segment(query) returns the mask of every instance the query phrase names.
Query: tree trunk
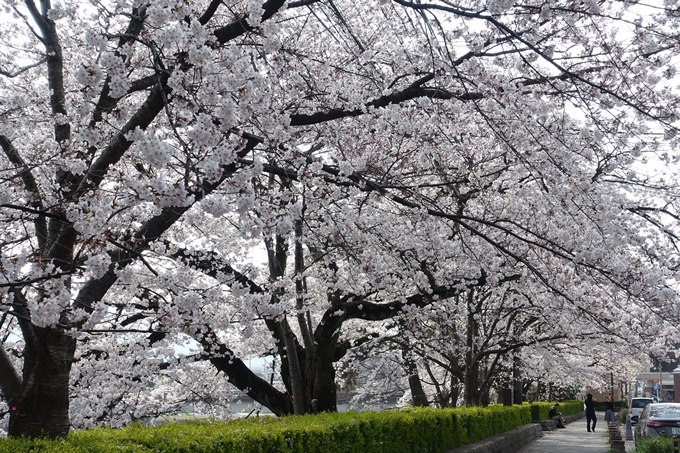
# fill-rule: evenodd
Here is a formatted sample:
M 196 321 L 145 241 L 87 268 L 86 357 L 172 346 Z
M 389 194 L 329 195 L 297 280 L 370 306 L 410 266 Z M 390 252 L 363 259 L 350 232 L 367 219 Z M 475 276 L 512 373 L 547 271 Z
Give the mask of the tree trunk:
M 485 407 L 489 405 L 490 403 L 490 386 L 485 382 L 481 387 L 480 392 L 479 390 L 478 402 L 476 405 Z
M 310 412 L 337 412 L 337 389 L 335 381 L 335 369 L 334 365 L 337 342 L 339 335 L 339 331 L 332 332 L 325 328 L 327 326 L 319 326 L 315 335 L 315 341 L 317 345 L 317 349 L 316 354 L 308 359 L 306 370 L 306 379 L 307 391 L 312 397 L 308 402 Z
M 61 330 L 52 328 L 36 328 L 34 338 L 26 342 L 21 390 L 21 394 L 17 396 L 4 395 L 11 402 L 8 436 L 46 437 L 53 438 L 64 436 L 69 432 L 69 376 L 76 346 L 76 340 Z
M 305 414 L 305 390 L 295 336 L 291 330 L 286 315 L 273 330 L 281 335 L 283 343 L 278 349 L 282 361 L 282 378 L 288 381 L 285 385 L 292 399 L 295 415 L 301 415 Z M 265 243 L 268 255 L 268 261 L 270 278 L 273 282 L 284 276 L 286 271 L 288 247 L 284 237 L 278 235 L 273 239 L 266 236 Z M 277 294 L 273 294 L 271 298 L 272 306 L 280 302 Z M 269 184 L 273 184 L 272 178 Z M 284 372 L 283 367 L 287 367 Z
M 464 404 L 467 406 L 476 406 L 481 405 L 480 392 L 477 384 L 477 380 L 470 376 L 466 376 L 465 382 L 464 399 Z
M 451 378 L 450 389 L 450 407 L 455 407 L 457 406 L 461 391 L 460 381 L 459 378 L 452 374 Z
M 523 400 L 523 388 L 521 376 L 521 361 L 519 355 L 519 348 L 514 352 L 513 361 L 513 404 L 522 404 Z
M 335 381 L 335 370 L 332 359 L 327 361 L 325 358 L 320 357 L 317 359 L 316 378 L 314 384 L 314 401 L 316 399 L 315 410 L 319 412 L 337 412 L 337 389 Z
M 466 406 L 480 405 L 480 386 L 479 363 L 475 341 L 478 337 L 479 325 L 475 318 L 475 314 L 478 307 L 474 303 L 474 294 L 473 290 L 469 290 L 467 296 L 467 306 L 468 310 L 466 336 L 466 345 L 467 347 L 465 356 L 464 385 L 464 402 Z
M 290 377 L 290 384 L 292 391 L 291 398 L 293 399 L 294 413 L 297 415 L 304 415 L 306 410 L 305 397 L 305 392 L 300 365 L 298 358 L 297 348 L 294 336 L 290 329 L 286 316 L 282 321 L 283 331 L 286 350 L 286 357 L 288 361 L 288 369 Z
M 412 404 L 417 407 L 425 407 L 429 406 L 429 403 L 422 386 L 422 383 L 419 377 L 417 365 L 409 355 L 409 351 L 404 347 L 402 350 L 402 356 L 408 377 L 409 386 L 412 398 Z
M 408 380 L 410 389 L 412 395 L 413 405 L 417 407 L 428 407 L 429 403 L 422 386 L 417 370 L 416 370 L 414 374 L 409 374 Z
M 335 379 L 335 370 L 334 363 L 342 355 L 338 349 L 338 341 L 340 334 L 342 322 L 338 322 L 338 317 L 329 317 L 319 323 L 314 333 L 315 354 L 307 358 L 307 362 L 305 371 L 307 391 L 312 397 L 308 402 L 310 412 L 337 412 L 337 389 Z

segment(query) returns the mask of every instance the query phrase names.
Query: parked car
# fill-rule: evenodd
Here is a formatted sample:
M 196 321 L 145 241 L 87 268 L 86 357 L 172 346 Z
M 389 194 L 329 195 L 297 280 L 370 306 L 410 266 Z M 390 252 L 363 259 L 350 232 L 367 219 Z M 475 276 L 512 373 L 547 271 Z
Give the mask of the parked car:
M 630 399 L 629 406 L 629 411 L 628 415 L 630 418 L 631 426 L 635 426 L 637 421 L 640 414 L 647 405 L 656 402 L 650 397 L 635 397 Z
M 665 435 L 670 436 L 680 436 L 680 403 L 652 403 L 645 406 L 639 416 L 635 427 L 634 438 L 637 446 L 643 437 Z

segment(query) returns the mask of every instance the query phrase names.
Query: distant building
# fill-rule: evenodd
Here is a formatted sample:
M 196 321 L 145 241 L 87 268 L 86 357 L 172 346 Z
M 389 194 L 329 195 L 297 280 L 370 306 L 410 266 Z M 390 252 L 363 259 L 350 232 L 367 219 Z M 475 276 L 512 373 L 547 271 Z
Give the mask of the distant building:
M 673 401 L 675 393 L 673 370 L 678 367 L 677 358 L 672 362 L 656 362 L 656 365 L 650 367 L 636 376 L 635 381 L 631 382 L 630 396 L 651 397 L 657 398 L 661 401 Z

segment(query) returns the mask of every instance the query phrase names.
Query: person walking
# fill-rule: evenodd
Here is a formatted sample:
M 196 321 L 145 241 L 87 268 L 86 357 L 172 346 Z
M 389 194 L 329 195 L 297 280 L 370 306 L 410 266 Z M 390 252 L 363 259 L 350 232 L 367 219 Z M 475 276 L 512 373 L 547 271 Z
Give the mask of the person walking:
M 584 403 L 586 413 L 587 425 L 587 431 L 591 433 L 591 420 L 592 422 L 592 430 L 594 433 L 597 420 L 595 410 L 596 404 L 596 400 L 594 399 L 592 394 L 588 393 Z

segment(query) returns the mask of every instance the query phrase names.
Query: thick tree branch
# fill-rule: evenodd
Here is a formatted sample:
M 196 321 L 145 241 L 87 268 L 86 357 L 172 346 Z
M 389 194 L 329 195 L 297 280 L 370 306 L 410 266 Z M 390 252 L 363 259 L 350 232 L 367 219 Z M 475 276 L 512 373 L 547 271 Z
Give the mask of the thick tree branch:
M 147 6 L 145 5 L 138 8 L 134 8 L 131 17 L 131 19 L 125 32 L 120 38 L 114 55 L 125 62 L 126 56 L 120 53 L 120 49 L 128 43 L 134 42 L 143 29 Z M 89 124 L 89 128 L 94 128 L 96 124 L 102 121 L 104 112 L 110 112 L 117 104 L 119 99 L 110 97 L 110 84 L 111 80 L 110 75 L 107 75 L 91 120 Z M 140 91 L 139 83 L 134 89 L 130 88 L 129 92 Z M 93 155 L 96 149 L 92 147 L 88 151 Z M 158 80 L 154 77 L 154 81 Z
M 38 348 L 42 347 L 35 327 L 30 320 L 30 313 L 26 299 L 20 288 L 13 288 L 12 293 L 14 297 L 14 301 L 13 310 L 9 313 L 15 315 L 21 330 L 23 338 L 27 348 Z
M 209 251 L 189 251 L 185 249 L 179 249 L 175 253 L 170 255 L 170 257 L 177 259 L 203 273 L 211 277 L 216 278 L 221 274 L 230 275 L 234 275 L 234 280 L 231 284 L 237 283 L 248 288 L 251 294 L 264 294 L 266 290 L 242 273 L 236 270 L 230 265 L 222 261 L 217 253 Z M 282 369 L 281 371 L 285 386 L 289 386 L 288 377 L 289 377 L 288 364 L 288 360 L 286 350 L 286 336 L 284 330 L 287 324 L 286 320 L 279 321 L 269 318 L 264 318 L 265 324 L 275 340 L 277 351 L 282 361 Z M 301 348 L 294 337 L 292 343 L 294 349 L 300 353 Z M 280 249 L 279 254 L 284 253 Z M 272 298 L 277 297 L 272 294 Z M 256 139 L 253 143 L 257 143 Z
M 204 13 L 199 19 L 200 25 L 206 25 L 210 20 L 216 12 L 218 7 L 222 4 L 222 0 L 212 0 Z
M 56 26 L 53 20 L 47 18 L 47 12 L 44 17 L 38 10 L 33 0 L 24 0 L 25 3 L 35 21 L 38 25 L 42 33 L 47 55 L 48 78 L 48 82 L 50 90 L 50 105 L 53 114 L 63 117 L 55 123 L 55 140 L 59 143 L 66 143 L 70 138 L 70 124 L 65 121 L 67 115 L 65 97 L 62 51 L 60 40 L 56 31 Z
M 220 44 L 224 44 L 229 41 L 248 32 L 255 30 L 248 22 L 248 17 L 244 15 L 238 17 L 229 24 L 214 31 L 214 34 Z M 270 19 L 284 4 L 286 0 L 268 0 L 263 5 L 264 12 L 261 20 L 264 21 Z
M 336 345 L 334 358 L 333 359 L 334 362 L 340 361 L 346 354 L 350 349 L 357 348 L 379 337 L 379 334 L 373 333 L 363 337 L 353 340 L 355 341 L 345 340 L 340 342 Z
M 233 275 L 234 279 L 234 283 L 238 283 L 245 287 L 248 287 L 251 293 L 256 294 L 262 294 L 266 291 L 262 287 L 242 273 L 236 270 L 229 264 L 223 261 L 216 252 L 210 251 L 192 251 L 182 248 L 169 256 L 174 259 L 178 259 L 187 265 L 194 268 L 211 277 L 217 278 L 218 274 Z
M 333 120 L 349 117 L 354 117 L 366 114 L 367 109 L 385 107 L 391 104 L 398 104 L 413 99 L 425 97 L 435 99 L 457 99 L 463 101 L 480 99 L 484 96 L 478 93 L 465 93 L 455 94 L 440 88 L 436 88 L 416 86 L 417 87 L 410 87 L 404 90 L 380 97 L 372 101 L 365 104 L 364 108 L 351 110 L 341 109 L 333 109 L 323 112 L 319 112 L 312 114 L 296 114 L 290 115 L 291 126 L 300 126 L 316 124 Z
M 21 377 L 1 344 L 0 346 L 0 391 L 2 394 L 11 410 L 20 400 L 21 394 Z
M 127 239 L 120 241 L 127 249 L 109 252 L 112 264 L 106 274 L 99 279 L 88 281 L 81 289 L 74 302 L 74 308 L 80 308 L 90 311 L 93 303 L 102 299 L 117 279 L 117 269 L 126 267 L 137 259 L 140 254 L 147 250 L 150 244 L 158 239 L 187 211 L 195 204 L 211 193 L 236 172 L 239 167 L 236 163 L 224 167 L 221 178 L 214 182 L 203 181 L 202 185 L 190 194 L 194 201 L 190 206 L 164 208 L 161 212 L 144 223 L 139 230 Z M 239 158 L 250 152 L 261 141 L 255 140 L 247 140 L 245 147 L 238 154 Z
M 130 87 L 128 91 L 128 94 L 145 90 L 151 87 L 156 84 L 157 84 L 158 80 L 158 76 L 155 74 L 153 74 L 148 76 L 135 80 L 130 83 Z
M 18 168 L 26 190 L 32 195 L 33 200 L 29 205 L 35 210 L 38 215 L 34 221 L 34 225 L 39 248 L 42 250 L 46 244 L 48 232 L 47 231 L 47 223 L 40 191 L 36 181 L 28 166 L 21 157 L 9 139 L 5 135 L 0 135 L 0 145 L 8 158 L 13 165 Z
M 78 188 L 71 195 L 72 198 L 76 199 L 86 192 L 98 186 L 106 175 L 110 167 L 119 161 L 132 144 L 125 136 L 128 133 L 139 127 L 140 129 L 145 130 L 163 109 L 164 105 L 162 90 L 166 89 L 156 84 L 145 101 L 136 112 L 109 143 L 92 165 L 86 175 L 80 183 Z M 167 76 L 164 76 L 163 84 L 167 81 Z
M 165 85 L 170 75 L 163 73 L 161 77 L 161 84 L 157 84 L 152 90 L 146 100 L 133 116 L 102 152 L 98 159 L 93 163 L 86 176 L 80 183 L 78 189 L 71 194 L 72 198 L 77 198 L 87 191 L 99 185 L 111 166 L 116 164 L 133 143 L 124 138 L 126 134 L 136 128 L 146 129 L 162 110 L 163 110 L 169 89 Z M 231 24 L 219 29 L 215 33 L 218 38 L 219 42 L 223 44 L 253 29 L 245 23 L 243 18 L 236 18 Z M 265 10 L 262 20 L 267 20 L 282 7 L 285 1 L 281 0 L 269 0 L 263 6 Z M 141 21 L 137 26 L 142 27 Z
M 204 349 L 206 357 L 218 371 L 222 371 L 227 377 L 228 381 L 246 394 L 270 409 L 278 416 L 293 414 L 293 404 L 289 396 L 277 390 L 267 382 L 255 374 L 239 359 L 235 355 L 233 351 L 226 347 L 212 330 L 206 326 L 197 339 Z
M 297 1 L 289 2 L 287 6 L 289 9 L 294 8 L 305 6 L 308 6 L 316 3 L 320 3 L 322 1 L 320 0 L 299 0 Z
M 30 208 L 23 206 L 11 204 L 2 204 L 0 207 L 8 208 L 9 209 L 13 209 L 32 214 L 36 214 L 39 216 L 51 218 L 63 221 L 66 220 L 66 216 L 64 214 L 46 211 Z
M 435 300 L 441 300 L 451 298 L 459 295 L 471 287 L 485 286 L 487 284 L 486 273 L 482 272 L 481 276 L 474 282 L 460 282 L 464 289 L 459 289 L 459 285 L 453 283 L 448 286 L 441 286 L 429 288 L 427 294 L 415 294 L 408 297 L 404 301 L 398 300 L 387 303 L 379 303 L 367 301 L 363 296 L 348 295 L 343 298 L 341 303 L 333 306 L 324 314 L 322 324 L 327 320 L 332 323 L 333 317 L 343 320 L 350 319 L 361 319 L 375 321 L 390 319 L 407 306 L 424 307 L 430 304 Z M 498 281 L 501 283 L 520 280 L 521 275 L 515 274 L 504 277 Z

